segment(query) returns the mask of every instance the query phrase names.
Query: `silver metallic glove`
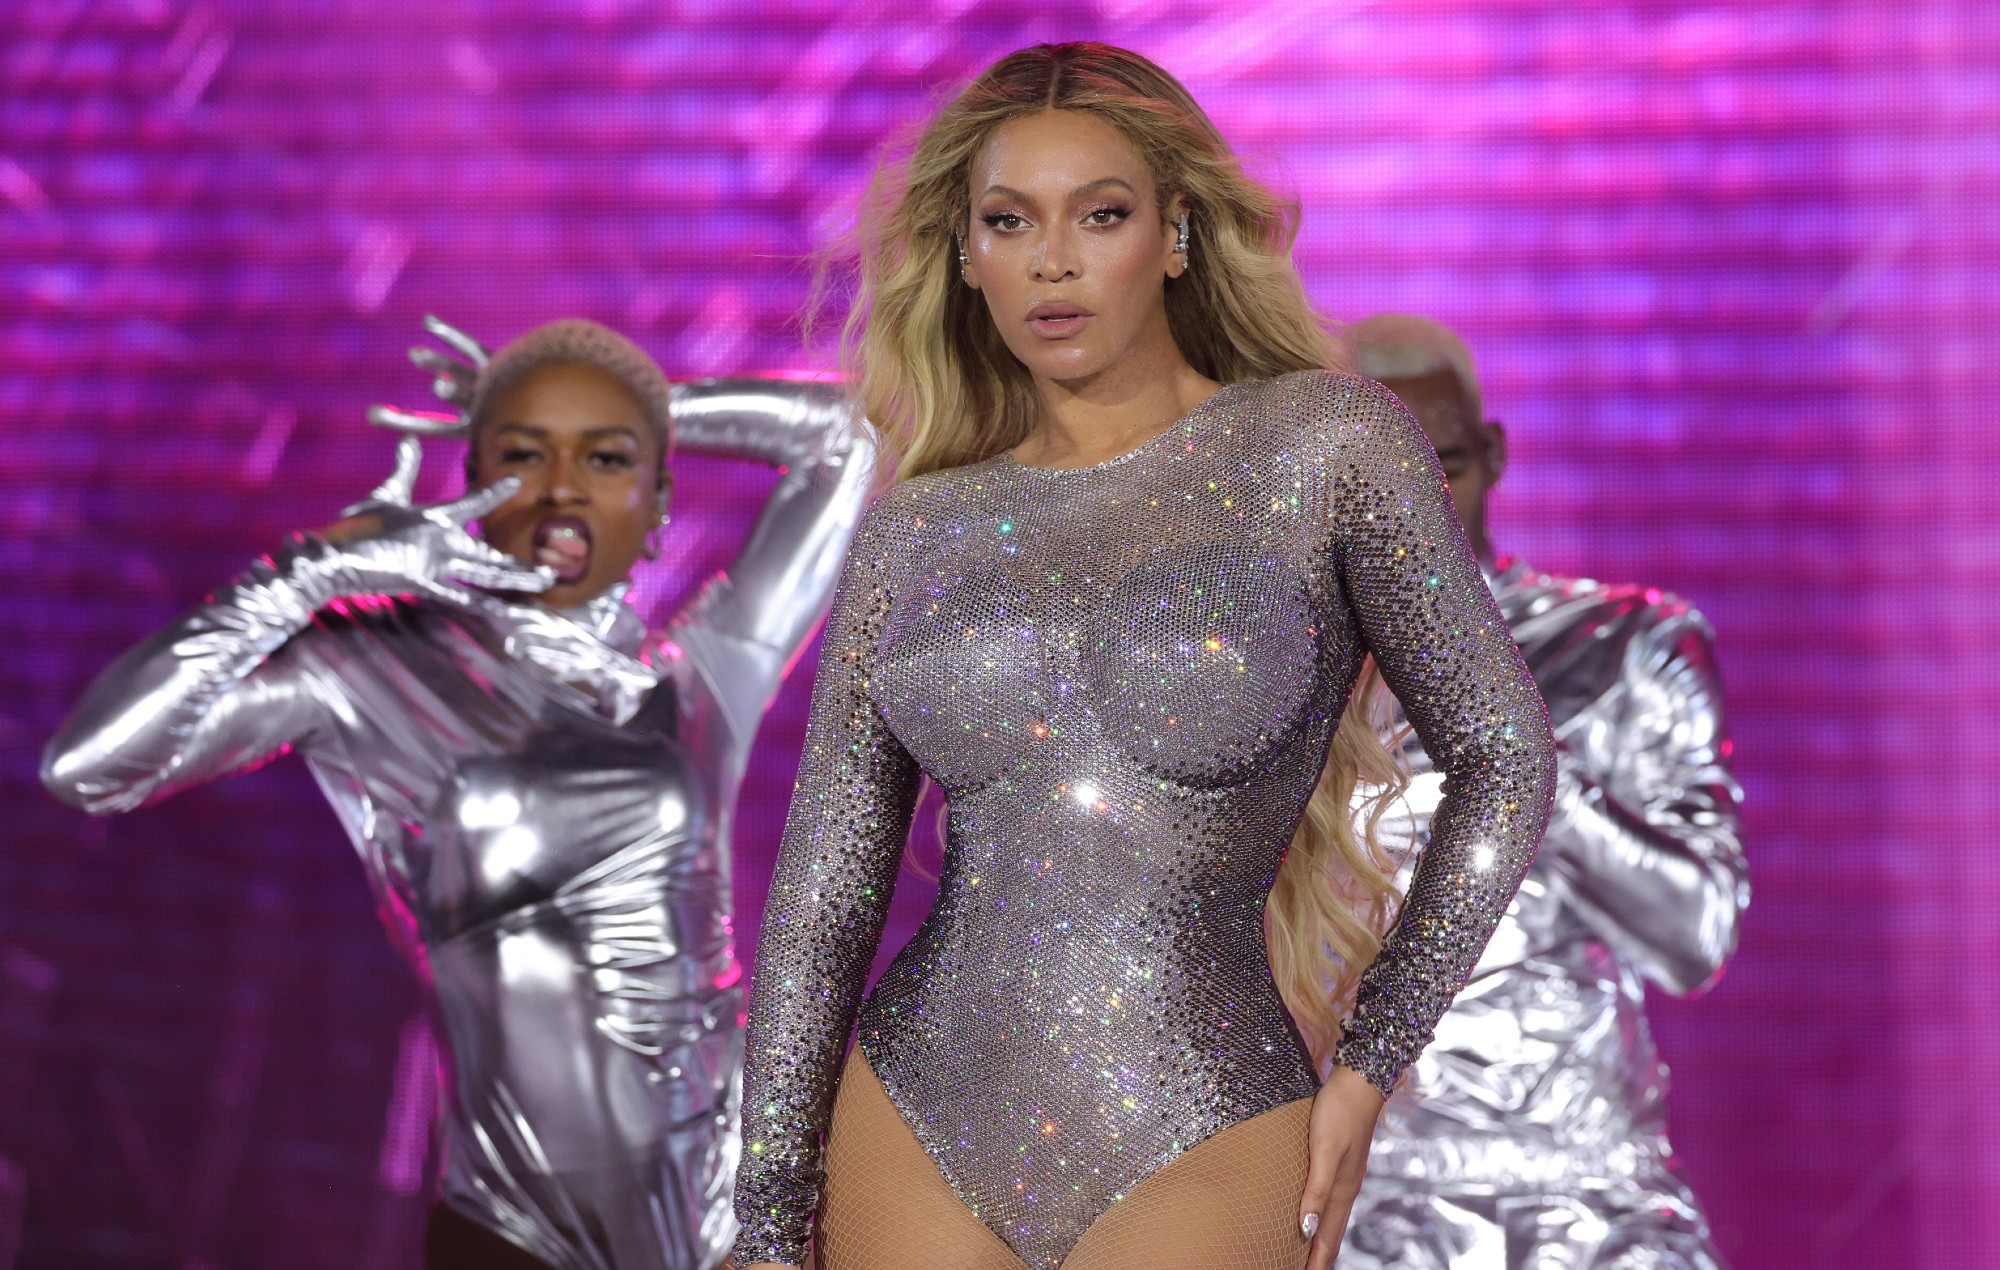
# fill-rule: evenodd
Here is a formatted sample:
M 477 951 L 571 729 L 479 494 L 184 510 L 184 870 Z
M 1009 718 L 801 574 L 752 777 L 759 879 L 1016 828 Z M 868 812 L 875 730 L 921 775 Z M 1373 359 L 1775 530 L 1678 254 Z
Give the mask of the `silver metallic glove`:
M 719 378 L 673 383 L 670 387 L 670 411 L 676 449 L 790 469 L 854 449 L 856 428 L 853 406 L 839 383 L 743 378 Z
M 357 533 L 336 533 L 329 539 L 330 553 L 294 553 L 291 581 L 315 609 L 335 599 L 361 595 L 416 594 L 447 603 L 462 603 L 464 585 L 502 591 L 541 592 L 554 583 L 554 572 L 546 567 L 528 565 L 481 542 L 466 531 L 465 525 L 505 502 L 517 492 L 521 482 L 512 476 L 448 502 L 419 507 L 410 501 L 421 460 L 421 441 L 413 435 L 400 440 L 394 473 L 367 498 L 344 511 L 342 525 L 353 524 Z
M 467 411 L 475 398 L 478 379 L 490 363 L 490 352 L 473 337 L 430 314 L 424 318 L 424 329 L 461 356 L 456 358 L 427 345 L 412 346 L 407 353 L 413 364 L 432 374 L 433 394 L 456 409 L 450 412 L 419 411 L 384 405 L 371 406 L 367 417 L 372 424 L 409 435 L 462 438 L 470 432 Z
M 257 760 L 312 726 L 317 706 L 308 693 L 258 691 L 253 677 L 273 654 L 311 625 L 318 611 L 336 600 L 376 595 L 418 595 L 457 606 L 471 600 L 465 585 L 538 592 L 553 581 L 549 571 L 523 565 L 469 536 L 463 524 L 511 497 L 517 485 L 508 480 L 447 503 L 421 508 L 409 502 L 421 456 L 417 439 L 403 441 L 393 474 L 335 528 L 337 541 L 316 534 L 297 534 L 279 550 L 255 562 L 229 585 L 128 653 L 98 677 L 44 753 L 42 780 L 60 799 L 93 812 L 121 811 Z M 242 719 L 253 714 L 260 726 L 247 729 Z

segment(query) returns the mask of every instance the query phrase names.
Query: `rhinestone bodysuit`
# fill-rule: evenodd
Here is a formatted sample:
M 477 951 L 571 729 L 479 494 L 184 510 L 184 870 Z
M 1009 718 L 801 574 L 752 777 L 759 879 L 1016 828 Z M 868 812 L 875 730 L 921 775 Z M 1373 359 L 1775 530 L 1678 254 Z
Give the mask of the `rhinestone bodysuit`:
M 1426 1043 L 1515 891 L 1543 828 L 1554 782 L 1545 710 L 1466 544 L 1431 445 L 1394 397 L 1370 382 L 1318 371 L 1229 386 L 1134 452 L 1095 467 L 1048 471 L 999 457 L 901 483 L 872 508 L 854 545 L 827 630 L 806 745 L 759 942 L 746 1070 L 737 1262 L 802 1263 L 820 1180 L 820 1145 L 851 1026 L 895 1104 L 956 1194 L 1031 1267 L 1058 1267 L 1094 1218 L 1162 1165 L 1225 1127 L 1316 1091 L 1317 1075 L 1268 971 L 1262 908 L 1366 653 L 1372 652 L 1449 784 L 1398 926 L 1369 970 L 1337 1057 L 1386 1092 Z M 863 1005 L 858 1002 L 881 932 L 921 774 L 948 799 L 947 843 L 937 904 Z

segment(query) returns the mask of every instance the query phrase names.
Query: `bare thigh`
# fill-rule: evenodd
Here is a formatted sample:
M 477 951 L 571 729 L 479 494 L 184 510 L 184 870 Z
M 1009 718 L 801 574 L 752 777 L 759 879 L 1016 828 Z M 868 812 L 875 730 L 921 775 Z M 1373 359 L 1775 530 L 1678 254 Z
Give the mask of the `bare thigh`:
M 826 1145 L 824 1189 L 816 1243 L 816 1270 L 1025 1270 L 1024 1263 L 963 1202 L 939 1173 L 857 1048 L 844 1067 Z
M 1310 1099 L 1301 1099 L 1241 1122 L 1210 1137 L 1148 1177 L 1094 1222 L 1064 1263 L 1064 1270 L 1302 1270 L 1309 1247 L 1298 1231 L 1298 1209 L 1306 1174 Z

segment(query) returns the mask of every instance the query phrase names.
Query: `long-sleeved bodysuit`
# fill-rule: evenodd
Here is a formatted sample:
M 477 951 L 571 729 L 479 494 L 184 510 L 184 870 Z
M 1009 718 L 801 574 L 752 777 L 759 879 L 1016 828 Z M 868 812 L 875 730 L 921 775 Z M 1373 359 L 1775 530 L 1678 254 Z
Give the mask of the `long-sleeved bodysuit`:
M 1339 1264 L 1369 1270 L 1524 1270 L 1552 1265 L 1657 1270 L 1715 1270 L 1720 1264 L 1695 1197 L 1673 1171 L 1665 1121 L 1666 1072 L 1652 1044 L 1644 1012 L 1644 979 L 1678 994 L 1697 990 L 1715 977 L 1732 951 L 1749 892 L 1737 830 L 1740 792 L 1729 771 L 1729 746 L 1709 627 L 1685 602 L 1655 590 L 1554 577 L 1511 562 L 1490 579 L 1497 600 L 1549 706 L 1559 749 L 1556 806 L 1540 853 L 1469 982 L 1385 1112 Z M 1417 776 L 1405 813 L 1384 820 L 1383 835 L 1420 843 L 1437 796 L 1438 776 L 1419 745 L 1408 747 Z
M 873 448 L 831 391 L 759 380 L 675 386 L 672 413 L 681 446 L 786 469 L 743 550 L 664 630 L 650 634 L 619 591 L 568 613 L 466 590 L 451 599 L 329 594 L 323 580 L 341 573 L 343 548 L 302 536 L 114 664 L 96 682 L 44 755 L 44 782 L 67 801 L 95 812 L 126 810 L 297 747 L 363 858 L 387 930 L 420 973 L 449 1058 L 443 1201 L 561 1270 L 703 1270 L 723 1260 L 735 1232 L 729 1192 L 737 1149 L 742 990 L 729 927 L 728 821 L 755 729 L 789 662 L 817 624 L 868 491 Z
M 1395 398 L 1366 380 L 1312 372 L 1230 386 L 1131 454 L 1090 468 L 1045 471 L 1005 456 L 907 481 L 876 502 L 858 535 L 830 618 L 802 764 L 760 938 L 747 1059 L 738 1263 L 803 1260 L 837 1073 L 893 885 L 920 772 L 946 793 L 947 843 L 937 904 L 859 1011 L 859 1043 L 890 1096 L 957 1195 L 1031 1267 L 1057 1266 L 1093 1220 L 1150 1173 L 1219 1130 L 1317 1090 L 1316 1072 L 1268 971 L 1262 908 L 1365 655 L 1371 651 L 1451 781 L 1398 929 L 1366 976 L 1339 1058 L 1386 1091 L 1425 1043 L 1511 897 L 1544 826 L 1554 776 L 1546 714 L 1469 552 L 1426 439 Z

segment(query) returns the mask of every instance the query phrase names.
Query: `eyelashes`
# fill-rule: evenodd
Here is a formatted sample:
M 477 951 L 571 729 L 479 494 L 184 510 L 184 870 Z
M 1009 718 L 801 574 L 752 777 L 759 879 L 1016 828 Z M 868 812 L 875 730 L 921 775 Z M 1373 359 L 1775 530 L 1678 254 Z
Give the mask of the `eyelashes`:
M 1083 214 L 1082 220 L 1085 224 L 1098 228 L 1108 228 L 1127 219 L 1133 214 L 1133 209 L 1124 205 L 1108 204 L 1093 208 Z M 990 228 L 1000 232 L 1012 232 L 1026 224 L 1025 218 L 1014 212 L 995 212 L 981 215 L 978 219 Z
M 595 466 L 618 469 L 630 469 L 636 467 L 636 457 L 621 451 L 601 451 L 587 455 L 587 461 Z M 517 465 L 538 462 L 544 458 L 543 452 L 527 449 L 510 448 L 501 450 L 497 457 L 500 464 Z

